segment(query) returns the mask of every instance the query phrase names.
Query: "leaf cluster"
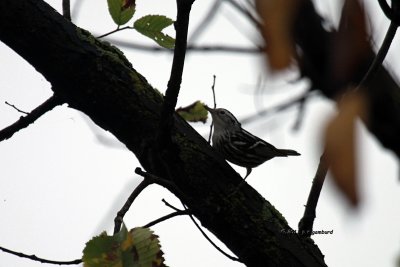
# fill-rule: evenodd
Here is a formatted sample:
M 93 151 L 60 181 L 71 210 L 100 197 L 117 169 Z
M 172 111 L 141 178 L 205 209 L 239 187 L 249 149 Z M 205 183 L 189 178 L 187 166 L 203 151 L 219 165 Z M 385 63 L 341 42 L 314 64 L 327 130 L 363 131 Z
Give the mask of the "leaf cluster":
M 107 266 L 114 267 L 166 267 L 158 238 L 149 228 L 145 228 L 139 227 L 131 229 L 129 232 L 123 224 L 121 231 L 112 236 L 108 236 L 105 232 L 87 242 L 86 246 L 83 251 L 83 262 L 85 267 L 103 267 Z
M 165 16 L 161 15 L 147 15 L 143 17 L 138 19 L 133 23 L 132 28 L 143 35 L 151 39 L 161 46 L 165 48 L 172 49 L 175 43 L 175 39 L 168 35 L 162 32 L 165 28 L 173 24 L 175 22 L 173 20 Z M 118 27 L 124 25 L 130 21 L 133 17 L 135 13 L 136 9 L 136 4 L 135 0 L 107 0 L 109 12 L 113 20 Z

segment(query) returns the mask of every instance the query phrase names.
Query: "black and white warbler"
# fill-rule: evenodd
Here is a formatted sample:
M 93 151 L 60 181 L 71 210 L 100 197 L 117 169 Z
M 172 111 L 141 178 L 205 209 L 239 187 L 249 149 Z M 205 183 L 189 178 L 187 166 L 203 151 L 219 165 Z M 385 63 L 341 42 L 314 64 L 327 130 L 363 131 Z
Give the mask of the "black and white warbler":
M 214 125 L 214 130 L 212 138 L 213 147 L 228 161 L 236 165 L 247 168 L 247 172 L 244 180 L 250 174 L 253 168 L 275 157 L 299 156 L 300 154 L 293 150 L 276 148 L 272 145 L 248 132 L 242 128 L 240 122 L 236 119 L 232 113 L 225 109 L 221 108 L 213 109 L 206 106 L 205 108 L 209 111 L 212 117 Z

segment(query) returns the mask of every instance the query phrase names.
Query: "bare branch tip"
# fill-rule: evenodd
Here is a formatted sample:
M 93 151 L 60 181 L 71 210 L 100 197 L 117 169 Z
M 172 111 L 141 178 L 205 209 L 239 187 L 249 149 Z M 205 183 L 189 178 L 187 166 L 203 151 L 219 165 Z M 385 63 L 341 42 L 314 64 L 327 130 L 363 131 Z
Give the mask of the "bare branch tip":
M 142 176 L 143 174 L 143 172 L 141 168 L 140 167 L 136 167 L 135 169 L 135 173 Z

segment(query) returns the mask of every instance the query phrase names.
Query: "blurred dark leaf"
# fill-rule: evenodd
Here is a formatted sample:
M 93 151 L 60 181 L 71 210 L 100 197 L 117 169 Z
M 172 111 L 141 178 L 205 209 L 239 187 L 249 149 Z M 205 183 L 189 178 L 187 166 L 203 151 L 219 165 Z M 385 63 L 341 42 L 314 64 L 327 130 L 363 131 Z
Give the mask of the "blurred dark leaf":
M 338 103 L 338 107 L 339 111 L 337 115 L 328 122 L 325 135 L 325 144 L 326 158 L 335 183 L 339 189 L 346 197 L 353 206 L 357 206 L 359 199 L 358 192 L 356 158 L 356 143 L 355 120 L 359 117 L 365 118 L 367 115 L 367 105 L 366 97 L 359 91 L 345 94 Z
M 291 64 L 294 54 L 295 45 L 292 36 L 294 16 L 298 3 L 296 0 L 272 0 L 268 1 L 262 0 L 258 0 L 256 3 L 257 10 L 263 22 L 263 31 L 262 33 L 265 40 L 266 46 L 267 61 L 272 70 L 280 70 L 286 68 Z
M 368 39 L 369 37 L 367 29 L 366 16 L 364 9 L 357 0 L 346 0 L 343 7 L 339 27 L 339 29 L 334 38 L 333 45 L 333 50 L 331 54 L 332 58 L 331 57 L 332 62 L 331 71 L 332 78 L 339 86 L 343 86 L 349 81 L 354 80 L 354 77 L 361 77 L 364 73 L 364 68 L 360 74 L 359 66 L 365 62 L 369 55 L 369 47 L 370 47 Z

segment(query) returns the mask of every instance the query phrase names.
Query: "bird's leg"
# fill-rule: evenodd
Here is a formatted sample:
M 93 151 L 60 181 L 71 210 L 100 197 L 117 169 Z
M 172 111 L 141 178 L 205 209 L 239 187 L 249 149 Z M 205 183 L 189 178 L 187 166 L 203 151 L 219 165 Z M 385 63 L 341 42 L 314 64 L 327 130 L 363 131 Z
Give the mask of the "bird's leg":
M 246 179 L 250 174 L 252 170 L 252 168 L 246 168 L 247 172 L 245 176 L 241 182 L 239 184 L 232 192 L 233 193 L 231 193 L 227 196 L 230 197 L 236 193 L 245 182 Z
M 246 168 L 247 172 L 245 177 L 244 177 L 242 182 L 244 182 L 248 176 L 249 176 L 252 171 L 252 168 Z

